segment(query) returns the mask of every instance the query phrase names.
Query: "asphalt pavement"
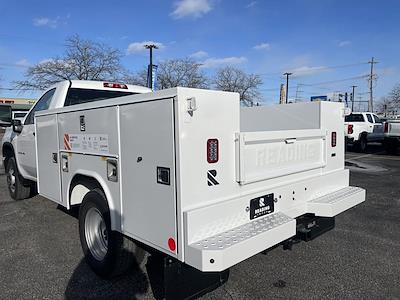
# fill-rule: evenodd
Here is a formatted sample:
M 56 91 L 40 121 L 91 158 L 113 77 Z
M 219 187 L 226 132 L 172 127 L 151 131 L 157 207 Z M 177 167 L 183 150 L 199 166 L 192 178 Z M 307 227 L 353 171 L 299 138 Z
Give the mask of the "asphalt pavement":
M 294 246 L 292 251 L 284 251 L 281 246 L 270 251 L 265 255 L 259 254 L 231 268 L 230 279 L 225 285 L 204 296 L 204 299 L 400 299 L 400 155 L 388 156 L 377 146 L 372 148 L 368 154 L 348 153 L 348 165 L 351 170 L 351 185 L 367 188 L 367 200 L 362 204 L 338 216 L 335 229 L 308 243 L 303 242 Z M 68 214 L 53 203 L 39 196 L 21 201 L 14 201 L 9 197 L 4 172 L 0 169 L 0 299 L 153 299 L 151 286 L 145 268 L 135 270 L 126 276 L 109 281 L 98 278 L 84 262 L 78 235 L 78 222 L 74 213 Z

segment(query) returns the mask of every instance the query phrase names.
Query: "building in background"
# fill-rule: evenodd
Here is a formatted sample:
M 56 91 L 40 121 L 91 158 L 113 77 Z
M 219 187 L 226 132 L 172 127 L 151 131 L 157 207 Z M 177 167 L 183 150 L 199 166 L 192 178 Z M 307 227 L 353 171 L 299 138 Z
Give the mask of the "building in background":
M 326 95 L 321 95 L 319 96 L 312 96 L 310 97 L 310 101 L 330 101 L 332 100 L 327 98 L 329 97 Z
M 8 98 L 0 97 L 0 104 L 7 104 L 11 105 L 12 110 L 15 111 L 26 111 L 30 109 L 36 102 L 37 101 L 36 99 L 18 98 Z

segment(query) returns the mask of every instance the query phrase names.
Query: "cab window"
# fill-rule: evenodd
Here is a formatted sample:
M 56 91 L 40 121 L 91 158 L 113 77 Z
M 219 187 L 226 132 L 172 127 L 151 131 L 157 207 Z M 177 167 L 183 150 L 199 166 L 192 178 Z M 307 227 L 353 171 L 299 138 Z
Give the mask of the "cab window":
M 373 123 L 373 119 L 371 115 L 372 114 L 367 114 L 367 116 L 368 122 Z
M 347 122 L 363 122 L 365 121 L 363 115 L 361 114 L 351 114 L 347 116 L 346 115 L 345 120 Z
M 74 88 L 70 88 L 68 91 L 65 102 L 65 106 L 68 106 L 80 104 L 97 101 L 108 99 L 136 94 L 132 92 L 118 91 L 102 90 L 86 89 Z
M 380 118 L 375 115 L 373 115 L 373 116 L 375 123 L 381 123 L 383 122 L 379 119 Z
M 34 116 L 35 112 L 45 110 L 49 108 L 51 101 L 56 89 L 52 89 L 47 92 L 41 97 L 33 108 L 28 115 L 25 120 L 25 125 L 32 124 L 34 123 Z

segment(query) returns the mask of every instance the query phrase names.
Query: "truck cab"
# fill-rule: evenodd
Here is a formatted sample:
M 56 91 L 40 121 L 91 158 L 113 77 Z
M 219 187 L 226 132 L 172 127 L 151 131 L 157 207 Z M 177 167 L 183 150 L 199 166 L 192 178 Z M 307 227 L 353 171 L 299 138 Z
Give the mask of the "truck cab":
M 345 117 L 345 135 L 347 143 L 356 147 L 359 152 L 365 152 L 367 147 L 368 143 L 373 142 L 377 142 L 382 143 L 384 139 L 384 128 L 383 123 L 377 115 L 373 113 L 367 112 L 354 112 L 349 115 Z
M 35 183 L 37 179 L 36 153 L 35 136 L 35 113 L 39 111 L 58 108 L 119 97 L 143 93 L 151 92 L 151 89 L 145 87 L 115 83 L 95 81 L 66 80 L 58 83 L 52 86 L 45 91 L 23 120 L 14 119 L 12 127 L 7 128 L 2 141 L 2 151 L 4 163 L 8 178 L 8 183 L 11 195 L 15 198 L 24 198 L 30 195 L 30 191 L 35 190 Z

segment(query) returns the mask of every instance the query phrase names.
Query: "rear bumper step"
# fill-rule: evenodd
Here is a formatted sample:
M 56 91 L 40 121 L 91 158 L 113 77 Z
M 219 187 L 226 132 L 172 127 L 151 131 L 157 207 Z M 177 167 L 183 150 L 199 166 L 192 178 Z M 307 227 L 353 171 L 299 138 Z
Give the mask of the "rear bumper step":
M 332 217 L 344 211 L 361 203 L 365 200 L 366 191 L 362 188 L 349 186 L 334 192 L 315 199 L 311 200 L 307 202 L 307 212 L 315 214 L 316 216 L 327 217 Z
M 311 221 L 307 220 L 304 232 L 300 233 L 298 228 L 296 233 L 296 219 L 290 217 L 282 212 L 276 212 L 267 216 L 258 218 L 242 225 L 218 234 L 194 242 L 185 246 L 185 262 L 190 265 L 204 272 L 217 272 L 222 271 L 250 257 L 276 245 L 288 240 L 296 235 L 304 240 L 310 240 L 334 227 L 334 216 L 364 201 L 365 199 L 365 190 L 357 187 L 347 187 L 317 198 L 307 201 L 305 214 L 311 214 L 315 215 Z M 316 228 L 311 229 L 312 224 Z
M 295 235 L 296 233 L 296 220 L 280 212 L 278 212 L 262 218 L 257 219 L 251 222 L 222 233 L 194 243 L 187 246 L 186 253 L 186 260 L 189 265 L 193 265 L 203 271 L 221 271 L 283 241 Z

